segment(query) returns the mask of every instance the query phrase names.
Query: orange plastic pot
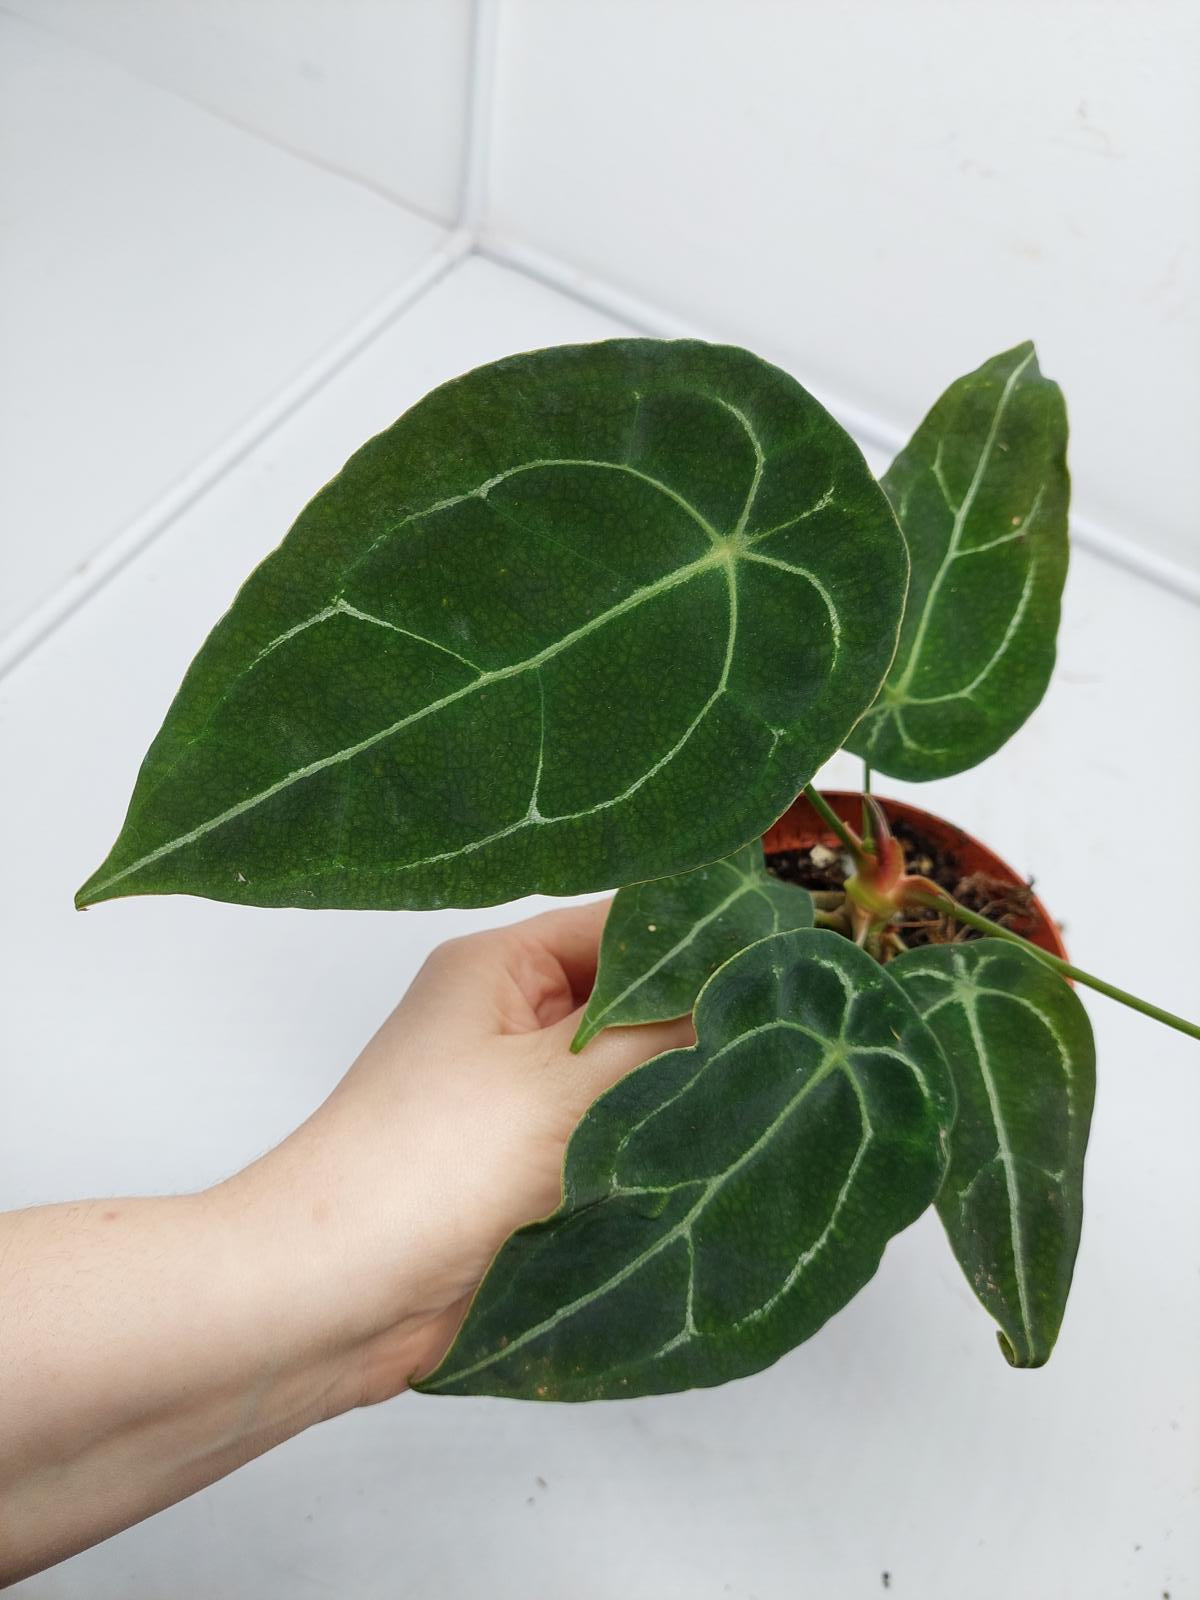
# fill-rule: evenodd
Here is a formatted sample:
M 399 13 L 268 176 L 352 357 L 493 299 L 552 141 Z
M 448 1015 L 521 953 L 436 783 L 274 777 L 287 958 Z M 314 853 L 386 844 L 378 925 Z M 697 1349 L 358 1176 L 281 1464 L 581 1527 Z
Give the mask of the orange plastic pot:
M 964 877 L 981 872 L 1014 887 L 1025 887 L 1027 881 L 981 842 L 952 823 L 905 802 L 876 796 L 890 822 L 904 822 L 916 835 L 945 854 Z M 768 831 L 763 840 L 765 853 L 808 849 L 819 843 L 829 848 L 838 848 L 841 842 L 802 794 Z M 1030 897 L 1027 915 L 1012 921 L 1012 930 L 1064 961 L 1068 956 L 1058 927 L 1036 895 Z M 837 816 L 857 831 L 862 825 L 861 794 L 850 792 L 821 790 L 822 796 Z

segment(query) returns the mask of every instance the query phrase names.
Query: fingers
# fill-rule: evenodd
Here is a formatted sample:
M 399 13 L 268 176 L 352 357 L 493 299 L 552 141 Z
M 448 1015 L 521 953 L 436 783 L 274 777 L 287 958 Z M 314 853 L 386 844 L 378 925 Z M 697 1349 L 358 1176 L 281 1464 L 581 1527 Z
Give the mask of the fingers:
M 498 1019 L 504 1031 L 526 1031 L 550 1027 L 571 1013 L 590 993 L 595 978 L 599 945 L 609 903 L 595 902 L 542 913 L 499 932 L 497 936 L 510 987 L 498 1008 Z
M 505 927 L 489 930 L 446 942 L 432 953 L 410 991 L 408 1006 L 433 1008 L 449 1026 L 503 1033 L 526 1032 L 556 1024 L 589 995 L 595 975 L 599 944 L 609 902 L 602 901 L 552 910 Z
M 544 912 L 516 925 L 508 931 L 536 942 L 557 960 L 568 983 L 576 1004 L 586 999 L 593 987 L 598 961 L 600 940 L 611 903 L 610 898 Z

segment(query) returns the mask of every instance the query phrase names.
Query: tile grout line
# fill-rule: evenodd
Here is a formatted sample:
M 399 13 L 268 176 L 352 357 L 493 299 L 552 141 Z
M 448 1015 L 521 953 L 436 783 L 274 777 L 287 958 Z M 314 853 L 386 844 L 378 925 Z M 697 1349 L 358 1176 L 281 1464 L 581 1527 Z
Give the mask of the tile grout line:
M 707 337 L 690 324 L 600 280 L 576 271 L 552 256 L 511 241 L 479 236 L 473 226 L 454 228 L 427 260 L 261 409 L 172 486 L 0 640 L 0 680 L 14 668 L 253 451 L 324 388 L 458 266 L 473 257 L 504 267 L 652 337 Z M 1083 517 L 1071 515 L 1072 542 L 1092 554 L 1187 600 L 1200 601 L 1200 577 L 1166 558 L 1141 551 L 1128 540 Z M 812 391 L 858 441 L 893 453 L 903 442 L 900 430 L 851 404 L 820 390 Z M 464 203 L 481 209 L 482 198 L 468 162 L 464 170 Z
M 476 243 L 485 218 L 490 184 L 490 145 L 494 108 L 493 94 L 498 43 L 498 0 L 473 0 L 471 28 L 469 78 L 466 107 L 462 166 L 456 227 L 471 236 L 472 246 Z
M 457 216 L 449 232 L 427 259 L 263 406 L 130 523 L 0 640 L 0 679 L 8 673 L 265 440 L 314 397 L 458 266 L 473 256 L 504 267 L 648 335 L 658 337 L 712 338 L 686 321 L 606 281 L 572 267 L 548 252 L 487 231 L 490 139 L 499 24 L 499 0 L 473 0 L 469 76 Z M 1200 576 L 1173 560 L 1140 550 L 1133 542 L 1085 517 L 1071 516 L 1072 540 L 1093 554 L 1186 599 L 1200 602 Z M 905 441 L 902 430 L 856 405 L 818 389 L 813 392 L 858 441 L 892 453 Z
M 475 240 L 466 231 L 455 229 L 439 244 L 429 257 L 295 377 L 119 532 L 0 640 L 0 679 L 10 671 L 183 514 L 321 390 L 470 253 Z
M 486 205 L 487 153 L 497 18 L 496 0 L 473 0 L 469 52 L 469 79 L 457 214 L 447 234 L 426 260 L 253 414 L 156 499 L 0 639 L 0 680 L 11 671 L 222 479 L 361 354 L 475 250 L 478 226 Z
M 424 221 L 444 230 L 453 228 L 455 222 L 351 170 L 324 159 L 317 153 L 288 143 L 286 139 L 241 119 L 237 115 L 205 100 L 112 53 L 95 39 L 82 39 L 50 21 L 26 15 L 0 0 L 0 17 L 37 32 L 67 50 L 102 64 L 110 72 L 121 76 L 156 95 L 165 97 L 193 112 L 331 178 L 354 187 L 393 207 L 398 206 Z
M 721 342 L 720 336 L 587 272 L 577 269 L 550 253 L 505 236 L 492 233 L 483 225 L 471 253 L 566 295 L 590 309 L 623 321 L 638 332 L 654 337 L 693 338 Z M 1072 513 L 1069 520 L 1072 544 L 1186 600 L 1200 604 L 1200 573 L 1171 558 L 1142 549 L 1131 540 L 1087 516 Z M 853 402 L 807 383 L 805 385 L 857 441 L 894 455 L 908 439 L 904 430 Z

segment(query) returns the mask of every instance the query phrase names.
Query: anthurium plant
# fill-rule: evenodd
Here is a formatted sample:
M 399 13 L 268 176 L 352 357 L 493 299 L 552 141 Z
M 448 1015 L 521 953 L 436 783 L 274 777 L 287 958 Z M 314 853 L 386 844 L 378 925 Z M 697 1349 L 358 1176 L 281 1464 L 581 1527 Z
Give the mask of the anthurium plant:
M 810 786 L 818 767 L 843 746 L 877 772 L 919 782 L 962 771 L 994 753 L 1034 711 L 1050 678 L 1068 552 L 1065 408 L 1028 343 L 995 358 L 949 387 L 879 483 L 845 430 L 793 378 L 742 349 L 634 338 L 516 355 L 441 386 L 353 456 L 241 590 L 196 657 L 143 764 L 117 844 L 77 895 L 80 907 L 128 894 L 185 893 L 267 907 L 435 908 L 617 888 L 577 1049 L 604 1029 L 693 1013 L 696 1042 L 635 1070 L 593 1104 L 568 1145 L 560 1208 L 508 1238 L 426 1391 L 569 1400 L 627 1397 L 717 1383 L 757 1371 L 817 1331 L 873 1274 L 889 1239 L 932 1206 L 1012 1365 L 1043 1364 L 1062 1321 L 1081 1227 L 1083 1166 L 1094 1093 L 1093 1035 L 1073 979 L 1200 1037 L 1200 1029 L 1077 969 L 956 899 L 912 864 L 874 799 L 851 827 Z M 767 870 L 760 836 L 803 790 L 832 826 L 844 869 L 841 888 L 815 895 Z M 933 911 L 946 935 L 909 946 L 912 917 Z

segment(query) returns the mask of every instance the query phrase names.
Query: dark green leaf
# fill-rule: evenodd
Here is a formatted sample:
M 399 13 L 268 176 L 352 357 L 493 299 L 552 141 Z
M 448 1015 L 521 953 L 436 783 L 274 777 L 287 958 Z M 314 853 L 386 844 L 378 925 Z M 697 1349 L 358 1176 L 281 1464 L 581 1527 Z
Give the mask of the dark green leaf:
M 985 939 L 967 944 L 924 948 L 906 953 L 887 968 L 911 996 L 939 1038 L 956 1083 L 959 1109 L 952 1139 L 951 1164 L 937 1205 L 953 1249 L 976 1295 L 999 1324 L 1001 1348 L 1013 1366 L 1032 1367 L 1045 1364 L 1057 1338 L 1071 1282 L 1082 1222 L 1082 1174 L 1095 1088 L 1095 1051 L 1088 1014 L 1070 986 L 1036 957 L 1001 940 Z
M 924 781 L 965 770 L 992 754 L 1019 728 L 1041 700 L 1053 668 L 1061 596 L 1068 560 L 1067 513 L 1070 487 L 1066 463 L 1067 421 L 1060 389 L 1039 372 L 1033 344 L 1025 343 L 950 385 L 882 480 L 910 547 L 912 578 L 897 655 L 879 699 L 855 731 L 847 746 L 877 769 L 901 779 Z
M 742 350 L 690 342 L 626 340 L 517 355 L 442 386 L 356 454 L 247 583 L 196 659 L 143 766 L 124 828 L 112 853 L 79 894 L 80 905 L 138 892 L 186 892 L 265 905 L 396 907 L 487 904 L 539 890 L 562 895 L 687 869 L 729 853 L 763 831 L 846 734 L 876 693 L 894 649 L 906 580 L 907 556 L 891 510 L 850 438 L 793 379 Z
M 704 982 L 722 964 L 750 944 L 772 933 L 813 926 L 812 899 L 804 890 L 781 881 L 765 870 L 762 845 L 757 841 L 730 857 L 688 873 L 623 888 L 616 896 L 605 925 L 595 985 L 572 1048 L 578 1050 L 605 1027 L 663 1020 L 689 1013 Z
M 772 935 L 738 954 L 709 980 L 695 1006 L 697 1045 L 663 1055 L 623 1079 L 590 1108 L 567 1148 L 563 1206 L 552 1217 L 514 1233 L 495 1259 L 445 1360 L 421 1386 L 433 1392 L 563 1400 L 621 1398 L 719 1383 L 760 1370 L 816 1331 L 873 1275 L 888 1240 L 929 1206 L 942 1181 L 954 1092 L 939 1046 L 898 984 L 855 945 L 833 933 L 806 930 Z

